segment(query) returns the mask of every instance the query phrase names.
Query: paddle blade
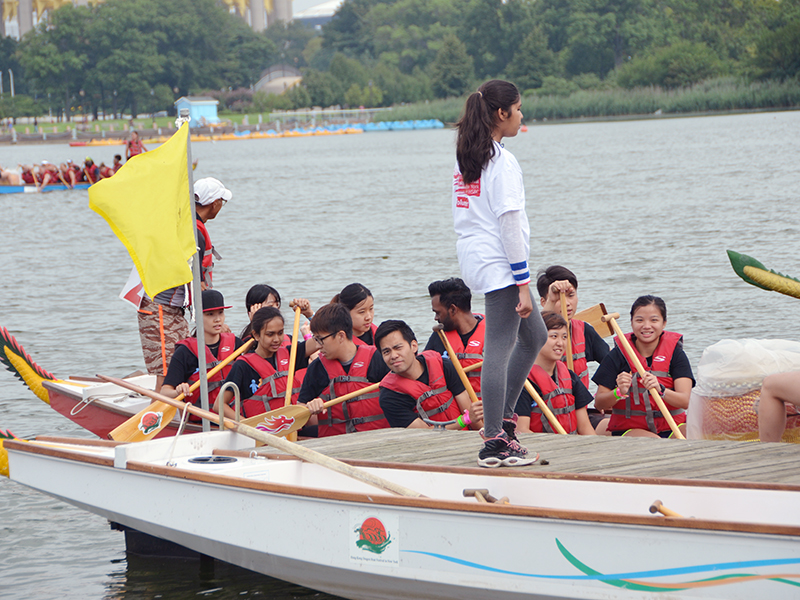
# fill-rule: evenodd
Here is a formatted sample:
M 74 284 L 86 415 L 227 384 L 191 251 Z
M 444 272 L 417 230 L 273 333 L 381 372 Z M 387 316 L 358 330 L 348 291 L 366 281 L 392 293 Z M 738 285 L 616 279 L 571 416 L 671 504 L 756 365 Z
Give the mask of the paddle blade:
M 285 436 L 302 428 L 310 418 L 311 414 L 308 408 L 303 405 L 290 405 L 243 420 L 242 423 L 263 432 L 278 436 Z
M 167 426 L 175 416 L 177 409 L 170 405 L 156 401 L 120 425 L 109 433 L 109 438 L 116 441 L 125 442 L 132 442 L 147 441 L 153 438 Z
M 599 335 L 604 338 L 612 336 L 614 333 L 609 323 L 602 321 L 602 317 L 607 313 L 604 304 L 600 303 L 581 311 L 574 315 L 574 319 L 582 320 L 592 326 Z

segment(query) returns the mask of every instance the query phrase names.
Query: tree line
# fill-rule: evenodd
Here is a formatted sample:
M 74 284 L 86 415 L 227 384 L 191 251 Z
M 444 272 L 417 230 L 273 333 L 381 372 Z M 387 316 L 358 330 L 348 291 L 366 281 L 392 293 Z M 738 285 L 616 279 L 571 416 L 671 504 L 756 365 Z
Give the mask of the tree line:
M 213 0 L 111 0 L 93 6 L 65 6 L 53 12 L 45 23 L 16 43 L 5 38 L 0 46 L 0 67 L 19 69 L 18 90 L 35 99 L 39 106 L 70 114 L 75 111 L 113 113 L 128 107 L 133 113 L 167 109 L 178 96 L 208 92 L 219 98 L 223 107 L 240 111 L 315 106 L 382 106 L 459 96 L 475 88 L 482 81 L 496 76 L 513 80 L 526 94 L 567 95 L 578 90 L 597 90 L 654 86 L 668 90 L 722 77 L 751 81 L 796 79 L 800 73 L 800 0 L 347 0 L 320 32 L 297 22 L 275 24 L 259 35 Z M 252 87 L 264 69 L 285 62 L 302 70 L 303 82 L 277 97 L 252 92 Z M 6 111 L 7 101 L 1 101 L 0 112 Z

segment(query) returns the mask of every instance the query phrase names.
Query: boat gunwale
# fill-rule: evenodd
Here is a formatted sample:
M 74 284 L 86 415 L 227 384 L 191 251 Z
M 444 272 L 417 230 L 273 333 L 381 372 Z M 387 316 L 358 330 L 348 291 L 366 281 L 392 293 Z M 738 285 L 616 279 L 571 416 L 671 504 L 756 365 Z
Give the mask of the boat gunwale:
M 550 509 L 513 505 L 471 503 L 467 501 L 439 500 L 432 498 L 417 498 L 397 496 L 381 496 L 364 493 L 335 491 L 309 487 L 302 487 L 281 483 L 257 481 L 241 477 L 208 473 L 135 461 L 128 461 L 125 470 L 176 479 L 180 479 L 215 485 L 293 496 L 370 505 L 491 514 L 507 516 L 598 523 L 609 523 L 638 526 L 664 527 L 669 528 L 800 537 L 800 526 L 790 526 L 675 517 L 664 517 L 558 509 Z M 82 454 L 78 451 L 44 447 L 20 441 L 9 440 L 3 443 L 7 449 L 77 462 L 81 462 L 114 469 L 114 459 Z M 491 472 L 479 470 L 482 475 Z

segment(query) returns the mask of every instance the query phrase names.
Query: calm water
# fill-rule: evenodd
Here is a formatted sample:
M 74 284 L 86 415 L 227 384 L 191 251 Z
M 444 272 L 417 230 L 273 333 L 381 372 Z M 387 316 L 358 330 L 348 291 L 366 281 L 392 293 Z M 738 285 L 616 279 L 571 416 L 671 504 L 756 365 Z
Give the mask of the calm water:
M 800 112 L 789 112 L 635 122 L 568 124 L 534 127 L 505 144 L 518 158 L 525 174 L 532 233 L 531 270 L 558 263 L 571 267 L 580 279 L 580 308 L 600 302 L 625 315 L 636 296 L 649 292 L 664 297 L 669 308 L 669 328 L 684 333 L 687 352 L 695 367 L 704 348 L 723 338 L 797 338 L 800 302 L 744 284 L 731 270 L 724 251 L 729 248 L 753 255 L 769 267 L 797 276 Z M 194 144 L 192 153 L 201 160 L 195 175 L 220 177 L 235 196 L 209 228 L 223 259 L 215 270 L 215 284 L 233 306 L 228 319 L 235 331 L 245 325 L 244 294 L 253 283 L 269 282 L 287 298 L 305 296 L 318 308 L 349 282 L 360 281 L 372 289 L 376 299 L 376 320 L 403 318 L 426 340 L 433 322 L 425 288 L 430 281 L 458 274 L 450 212 L 449 184 L 454 157 L 453 134 L 448 130 Z M 117 297 L 130 269 L 130 260 L 103 220 L 89 210 L 86 191 L 0 197 L 3 218 L 0 245 L 0 325 L 8 327 L 38 363 L 59 376 L 127 373 L 142 367 L 135 313 Z M 153 561 L 125 557 L 123 537 L 103 520 L 4 480 L 0 481 L 0 595 L 4 598 L 328 598 L 322 595 L 220 564 L 212 572 L 196 563 Z M 6 371 L 0 372 L 0 425 L 24 437 L 41 433 L 91 436 L 44 405 Z M 118 148 L 0 147 L 0 165 L 84 158 L 88 151 L 96 161 L 109 161 Z

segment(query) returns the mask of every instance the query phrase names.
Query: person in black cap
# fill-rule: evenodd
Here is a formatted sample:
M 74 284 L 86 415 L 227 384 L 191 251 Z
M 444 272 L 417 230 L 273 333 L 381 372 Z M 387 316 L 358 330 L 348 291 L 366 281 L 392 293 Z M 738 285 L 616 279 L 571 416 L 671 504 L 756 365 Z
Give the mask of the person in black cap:
M 204 336 L 206 347 L 206 364 L 208 371 L 243 344 L 242 340 L 229 332 L 225 326 L 225 310 L 232 306 L 225 306 L 223 295 L 217 290 L 207 289 L 202 292 Z M 180 394 L 185 394 L 188 401 L 200 406 L 200 396 L 199 389 L 190 395 L 188 394 L 190 386 L 199 379 L 198 343 L 196 335 L 177 343 L 165 380 L 160 392 L 169 397 L 176 397 Z M 209 407 L 213 406 L 219 390 L 231 368 L 230 364 L 209 379 Z

